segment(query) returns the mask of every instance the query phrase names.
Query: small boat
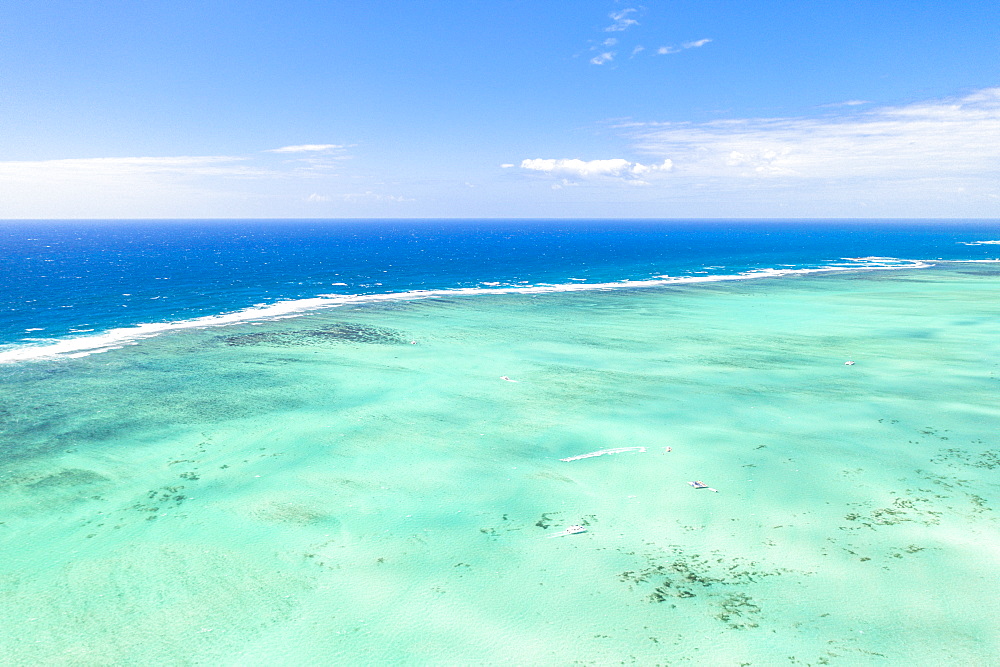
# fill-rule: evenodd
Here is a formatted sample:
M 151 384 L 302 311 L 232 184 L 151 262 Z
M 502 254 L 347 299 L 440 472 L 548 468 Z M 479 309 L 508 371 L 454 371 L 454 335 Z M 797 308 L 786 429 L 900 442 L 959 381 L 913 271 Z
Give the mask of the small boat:
M 582 525 L 572 525 L 560 532 L 547 537 L 552 538 L 559 537 L 586 532 L 586 528 Z
M 718 492 L 717 489 L 710 487 L 702 481 L 689 481 L 688 484 L 696 489 L 707 489 L 713 492 Z

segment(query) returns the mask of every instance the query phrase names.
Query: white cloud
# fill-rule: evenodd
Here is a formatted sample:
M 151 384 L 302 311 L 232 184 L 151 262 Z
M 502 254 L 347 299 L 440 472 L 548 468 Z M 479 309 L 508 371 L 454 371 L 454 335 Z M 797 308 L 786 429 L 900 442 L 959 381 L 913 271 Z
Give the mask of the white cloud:
M 645 47 L 641 45 L 637 45 L 632 51 L 631 55 L 633 56 L 645 50 Z
M 860 100 L 849 100 L 841 102 L 833 103 L 822 105 L 820 105 L 820 108 L 829 108 L 849 106 L 858 106 L 870 104 L 872 103 L 870 101 Z
M 853 104 L 813 111 L 812 115 L 774 118 L 742 118 L 701 122 L 635 123 L 620 120 L 617 127 L 629 141 L 629 155 L 639 158 L 598 160 L 539 158 L 522 160 L 517 171 L 565 195 L 567 186 L 579 185 L 570 199 L 550 191 L 551 203 L 562 205 L 585 202 L 576 212 L 599 211 L 606 215 L 637 214 L 694 217 L 821 217 L 1000 218 L 1000 90 L 999 86 L 959 97 L 876 108 Z
M 674 163 L 670 178 L 643 178 L 653 185 L 634 192 L 633 199 L 673 203 L 676 214 L 723 217 L 1000 217 L 1000 108 L 1000 87 L 960 97 L 865 110 L 856 106 L 842 107 L 814 117 L 748 118 L 706 122 L 638 123 L 618 125 L 631 141 L 630 150 Z
M 249 177 L 267 175 L 271 171 L 246 165 L 248 158 L 231 156 L 174 156 L 170 157 L 133 157 L 77 158 L 31 161 L 0 161 L 0 179 L 11 181 L 35 181 L 39 179 L 50 181 L 128 177 L 177 176 L 226 176 Z
M 682 45 L 684 49 L 699 48 L 712 41 L 712 39 L 707 38 L 695 41 L 687 42 Z
M 603 41 L 602 45 L 608 47 L 616 45 L 618 42 L 618 40 L 614 38 L 609 38 Z
M 307 144 L 287 146 L 275 149 L 271 149 L 263 152 L 284 155 L 286 163 L 290 164 L 298 175 L 315 177 L 329 174 L 341 168 L 341 162 L 350 158 L 346 151 L 347 146 L 336 144 Z
M 412 202 L 416 199 L 396 195 L 377 193 L 370 190 L 362 193 L 352 193 L 341 195 L 342 200 L 349 202 L 354 202 L 363 200 L 378 201 L 407 202 Z
M 590 63 L 597 65 L 602 65 L 613 60 L 616 54 L 615 52 L 605 52 L 596 56 L 590 60 Z
M 594 160 L 586 161 L 578 159 L 536 159 L 524 159 L 519 167 L 526 170 L 539 172 L 564 178 L 562 185 L 568 185 L 572 182 L 565 179 L 609 178 L 626 179 L 632 179 L 658 172 L 669 172 L 672 168 L 672 162 L 668 159 L 659 164 L 647 165 L 618 158 L 614 159 Z
M 283 176 L 267 166 L 253 163 L 250 158 L 233 156 L 172 156 L 168 157 L 109 157 L 0 162 L 0 210 L 4 217 L 53 218 L 201 217 L 206 210 L 216 210 L 220 206 L 232 211 L 231 206 L 247 201 Z
M 768 118 L 725 120 L 702 123 L 674 123 L 634 125 L 630 131 L 638 151 L 674 160 L 678 171 L 716 177 L 808 179 L 930 179 L 956 175 L 997 179 L 1000 171 L 1000 113 L 1000 88 L 993 88 L 955 100 L 933 101 L 897 107 L 886 107 L 862 113 L 814 118 Z
M 319 203 L 331 201 L 331 197 L 323 195 L 317 193 L 313 193 L 307 197 L 305 201 L 312 202 L 317 202 Z
M 271 150 L 245 155 L 93 157 L 38 160 L 0 161 L 0 215 L 7 217 L 153 217 L 199 215 L 198 211 L 215 210 L 239 211 L 238 215 L 257 215 L 251 203 L 270 200 L 302 203 L 301 184 L 336 177 L 335 167 L 348 157 L 340 146 L 324 145 L 324 149 L 289 151 L 280 157 Z
M 638 21 L 630 17 L 630 15 L 637 12 L 637 9 L 629 8 L 618 12 L 612 12 L 609 16 L 615 23 L 605 29 L 606 32 L 611 32 L 624 31 L 633 26 L 639 24 Z
M 303 145 L 292 145 L 274 149 L 270 149 L 264 152 L 281 153 L 293 153 L 316 152 L 326 152 L 343 149 L 346 146 L 333 144 L 307 144 Z
M 683 43 L 680 48 L 675 46 L 662 46 L 657 49 L 656 53 L 659 55 L 675 54 L 680 52 L 685 49 L 699 48 L 712 41 L 713 40 L 707 38 L 699 40 Z

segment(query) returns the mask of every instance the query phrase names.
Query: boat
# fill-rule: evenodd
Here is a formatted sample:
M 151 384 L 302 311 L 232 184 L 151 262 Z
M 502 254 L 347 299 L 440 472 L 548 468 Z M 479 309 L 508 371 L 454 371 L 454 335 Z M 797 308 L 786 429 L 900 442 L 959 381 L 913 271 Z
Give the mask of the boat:
M 710 487 L 702 481 L 689 481 L 688 484 L 696 489 L 707 489 L 713 492 L 718 492 L 717 489 Z

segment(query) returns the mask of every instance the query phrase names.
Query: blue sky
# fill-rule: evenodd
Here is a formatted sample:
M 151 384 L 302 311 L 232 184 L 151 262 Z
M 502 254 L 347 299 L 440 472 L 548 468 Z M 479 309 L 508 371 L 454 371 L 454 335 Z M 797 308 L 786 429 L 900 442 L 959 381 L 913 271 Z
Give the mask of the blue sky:
M 0 23 L 0 218 L 371 217 L 999 217 L 1000 200 L 1000 2 L 973 0 L 957 3 L 914 1 L 790 2 L 554 0 L 480 0 L 408 2 L 232 1 L 21 1 L 5 5 Z

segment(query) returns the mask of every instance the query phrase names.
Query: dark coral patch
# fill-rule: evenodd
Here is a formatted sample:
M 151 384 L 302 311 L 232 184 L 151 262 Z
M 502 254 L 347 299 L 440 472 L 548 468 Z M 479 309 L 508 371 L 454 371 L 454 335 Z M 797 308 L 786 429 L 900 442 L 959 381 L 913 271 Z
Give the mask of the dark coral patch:
M 222 337 L 221 341 L 230 346 L 250 346 L 293 347 L 351 343 L 383 345 L 401 345 L 407 342 L 400 332 L 388 328 L 348 323 L 338 323 L 325 328 L 285 332 L 267 332 L 240 334 Z

